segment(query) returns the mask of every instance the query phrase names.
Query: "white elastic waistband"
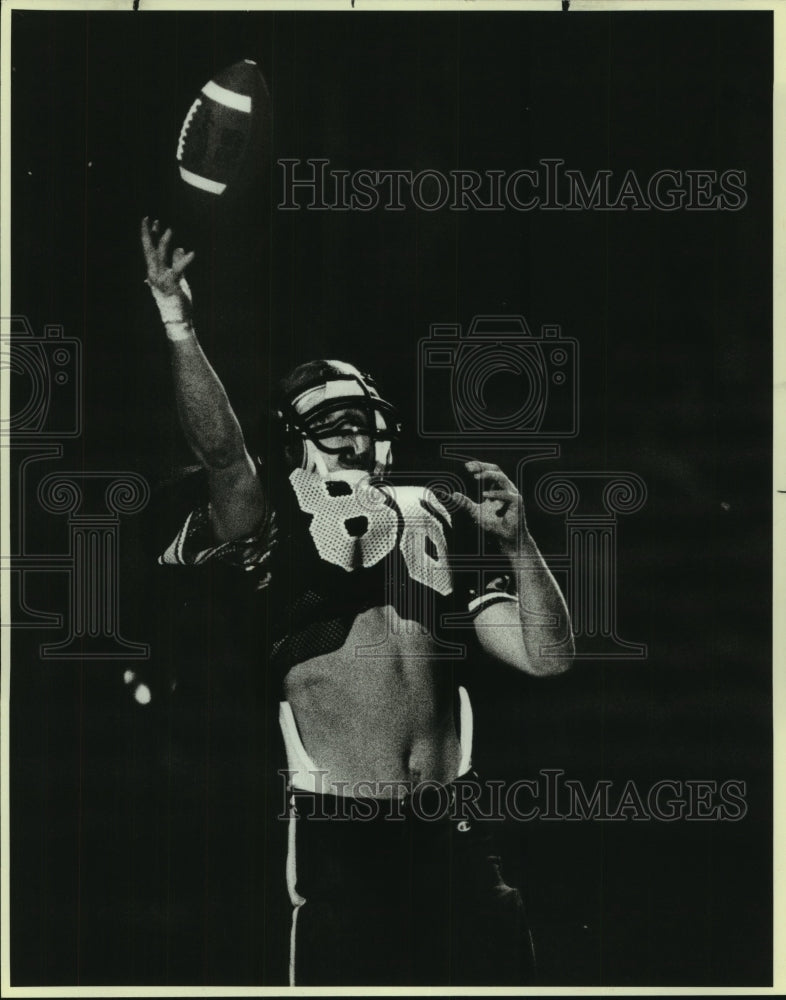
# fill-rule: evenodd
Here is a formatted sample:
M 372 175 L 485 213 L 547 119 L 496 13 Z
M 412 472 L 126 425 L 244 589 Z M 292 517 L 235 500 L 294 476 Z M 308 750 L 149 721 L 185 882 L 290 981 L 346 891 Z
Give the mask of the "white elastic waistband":
M 317 767 L 304 747 L 291 706 L 288 701 L 281 701 L 279 712 L 279 722 L 286 750 L 290 786 L 295 789 L 317 793 L 323 793 L 325 789 L 321 780 L 325 770 Z M 458 689 L 460 706 L 459 717 L 459 734 L 460 754 L 458 778 L 467 773 L 471 768 L 473 733 L 473 713 L 468 693 L 462 685 Z

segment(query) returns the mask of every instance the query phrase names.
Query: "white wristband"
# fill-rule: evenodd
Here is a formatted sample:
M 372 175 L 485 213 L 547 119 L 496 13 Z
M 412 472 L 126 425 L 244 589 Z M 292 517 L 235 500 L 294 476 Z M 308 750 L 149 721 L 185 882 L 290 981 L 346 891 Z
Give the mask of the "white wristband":
M 194 330 L 190 320 L 171 320 L 165 322 L 165 329 L 167 338 L 171 341 L 181 341 L 191 339 L 194 335 Z
M 182 292 L 170 295 L 163 293 L 148 282 L 149 287 L 158 307 L 162 320 L 165 324 L 170 323 L 180 323 L 190 321 L 191 292 L 185 278 L 181 278 L 179 285 Z

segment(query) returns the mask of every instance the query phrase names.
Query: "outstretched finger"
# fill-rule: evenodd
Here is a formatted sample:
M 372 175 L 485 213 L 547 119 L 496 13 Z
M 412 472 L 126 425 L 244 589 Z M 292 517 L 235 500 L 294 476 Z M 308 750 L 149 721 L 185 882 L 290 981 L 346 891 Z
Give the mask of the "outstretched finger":
M 474 472 L 474 478 L 479 481 L 488 482 L 501 485 L 504 488 L 515 489 L 512 483 L 504 472 L 502 472 L 498 467 L 494 466 Z
M 149 228 L 149 221 L 147 215 L 142 219 L 140 232 L 143 251 L 146 259 L 149 259 L 154 250 L 151 236 Z
M 452 492 L 451 498 L 457 509 L 465 511 L 474 517 L 477 517 L 480 510 L 480 506 L 468 497 L 460 492 Z
M 471 472 L 477 472 L 486 470 L 491 471 L 501 471 L 498 465 L 494 463 L 484 462 L 477 460 L 472 460 L 465 463 L 465 468 Z
M 162 263 L 166 263 L 166 258 L 167 260 L 169 246 L 173 234 L 171 228 L 167 228 L 161 237 L 159 241 L 157 249 L 159 257 Z
M 195 252 L 191 251 L 186 254 L 182 248 L 176 248 L 173 255 L 173 259 L 172 268 L 176 276 L 180 277 L 185 270 L 193 260 L 195 256 Z
M 489 490 L 483 491 L 481 495 L 484 499 L 497 500 L 511 502 L 519 495 L 509 490 L 501 490 Z

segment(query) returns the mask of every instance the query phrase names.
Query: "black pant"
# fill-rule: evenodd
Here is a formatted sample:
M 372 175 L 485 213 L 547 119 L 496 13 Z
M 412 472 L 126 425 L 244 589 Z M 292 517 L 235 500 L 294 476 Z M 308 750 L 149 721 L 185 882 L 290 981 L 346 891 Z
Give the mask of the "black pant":
M 422 818 L 433 811 L 412 802 L 373 802 L 381 812 L 372 819 L 357 819 L 359 809 L 369 813 L 369 800 L 352 800 L 295 792 L 292 799 L 289 875 L 295 905 L 290 958 L 293 985 L 518 985 L 531 983 L 535 965 L 520 892 L 504 883 L 490 833 L 481 823 L 447 814 L 432 820 Z

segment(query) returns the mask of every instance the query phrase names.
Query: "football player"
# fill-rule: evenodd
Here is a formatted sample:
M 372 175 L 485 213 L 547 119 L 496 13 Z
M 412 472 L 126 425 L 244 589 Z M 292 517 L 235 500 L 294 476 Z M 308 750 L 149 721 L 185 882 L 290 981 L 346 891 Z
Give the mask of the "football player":
M 242 567 L 270 599 L 270 668 L 280 680 L 280 725 L 286 751 L 290 826 L 286 877 L 292 908 L 289 963 L 290 985 L 516 984 L 531 981 L 534 961 L 520 893 L 505 884 L 491 839 L 483 824 L 453 808 L 477 777 L 471 769 L 472 713 L 466 689 L 457 687 L 449 663 L 469 623 L 481 649 L 514 669 L 542 677 L 569 667 L 572 641 L 566 604 L 528 529 L 521 495 L 497 465 L 472 460 L 465 467 L 482 486 L 479 504 L 460 492 L 441 500 L 427 487 L 393 484 L 386 479 L 399 426 L 397 414 L 368 377 L 346 362 L 323 360 L 301 364 L 282 382 L 278 408 L 281 475 L 261 476 L 225 392 L 196 339 L 185 271 L 194 254 L 171 248 L 172 233 L 144 220 L 141 232 L 149 285 L 160 310 L 170 347 L 179 417 L 189 445 L 208 474 L 209 505 L 192 513 L 160 559 L 165 564 L 197 566 L 218 558 Z M 510 569 L 462 604 L 448 563 L 452 511 L 463 510 L 495 540 Z M 459 613 L 465 630 L 452 634 L 444 626 L 446 615 Z

